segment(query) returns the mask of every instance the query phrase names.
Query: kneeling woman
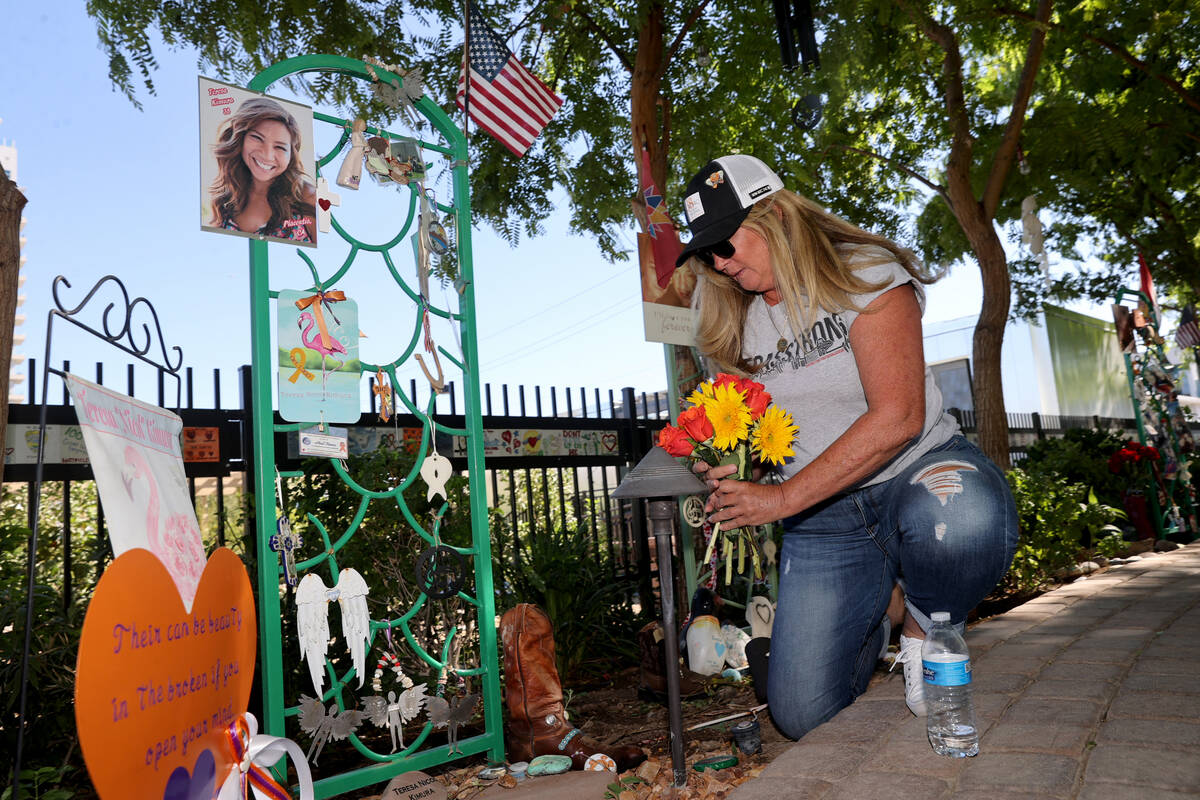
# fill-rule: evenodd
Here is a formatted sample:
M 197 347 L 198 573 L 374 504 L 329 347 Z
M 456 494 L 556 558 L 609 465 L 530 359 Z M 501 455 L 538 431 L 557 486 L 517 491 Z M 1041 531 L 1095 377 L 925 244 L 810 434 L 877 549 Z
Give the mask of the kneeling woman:
M 796 421 L 795 457 L 782 467 L 782 483 L 764 484 L 730 479 L 735 467 L 698 465 L 713 490 L 706 511 L 726 528 L 783 521 L 778 610 L 773 630 L 768 685 L 771 713 L 783 733 L 798 738 L 839 711 L 865 690 L 891 629 L 886 613 L 897 580 L 906 593 L 899 661 L 904 664 L 907 705 L 917 715 L 925 713 L 919 650 L 933 612 L 946 610 L 961 628 L 969 611 L 993 589 L 1008 568 L 1017 542 L 1017 515 L 1003 472 L 962 436 L 954 419 L 942 411 L 940 394 L 924 362 L 921 324 L 926 276 L 910 251 L 850 224 L 787 189 L 769 167 L 749 155 L 731 155 L 711 161 L 688 184 L 684 207 L 692 236 L 681 257 L 697 275 L 698 345 L 714 369 L 754 377 Z

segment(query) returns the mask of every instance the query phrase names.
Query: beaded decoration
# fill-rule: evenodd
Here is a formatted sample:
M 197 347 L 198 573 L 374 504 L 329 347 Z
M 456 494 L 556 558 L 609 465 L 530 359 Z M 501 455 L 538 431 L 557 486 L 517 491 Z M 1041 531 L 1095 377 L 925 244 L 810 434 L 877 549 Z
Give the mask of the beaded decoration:
M 372 679 L 372 689 L 378 694 L 382 694 L 382 680 L 385 669 L 390 668 L 402 686 L 406 689 L 412 688 L 413 682 L 402 670 L 398 657 L 394 654 L 385 652 L 378 661 Z

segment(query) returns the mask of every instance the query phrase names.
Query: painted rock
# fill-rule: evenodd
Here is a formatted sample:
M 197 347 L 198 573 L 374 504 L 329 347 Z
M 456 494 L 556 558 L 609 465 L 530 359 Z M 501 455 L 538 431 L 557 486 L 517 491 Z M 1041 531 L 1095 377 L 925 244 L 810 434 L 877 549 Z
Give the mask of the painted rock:
M 561 755 L 540 755 L 530 761 L 527 773 L 530 777 L 563 773 L 571 768 L 572 760 L 569 756 Z

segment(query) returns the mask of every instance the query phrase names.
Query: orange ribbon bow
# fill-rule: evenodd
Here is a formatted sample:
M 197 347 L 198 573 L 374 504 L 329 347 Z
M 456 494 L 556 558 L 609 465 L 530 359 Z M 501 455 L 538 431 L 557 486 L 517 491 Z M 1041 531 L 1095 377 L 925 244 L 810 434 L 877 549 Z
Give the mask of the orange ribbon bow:
M 322 311 L 322 306 L 329 307 L 330 313 L 338 323 L 330 305 L 333 302 L 345 301 L 347 299 L 344 292 L 340 290 L 320 291 L 313 295 L 295 300 L 296 307 L 302 311 L 310 307 L 317 325 L 321 339 L 322 346 L 328 349 L 331 345 L 331 338 Z

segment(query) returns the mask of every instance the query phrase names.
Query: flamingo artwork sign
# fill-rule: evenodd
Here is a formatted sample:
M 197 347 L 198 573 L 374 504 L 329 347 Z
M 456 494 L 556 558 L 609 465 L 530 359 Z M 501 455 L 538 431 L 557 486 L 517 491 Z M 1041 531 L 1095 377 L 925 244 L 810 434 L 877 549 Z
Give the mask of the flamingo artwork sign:
M 278 301 L 278 330 L 277 334 L 279 411 L 284 420 L 319 424 L 357 422 L 360 417 L 360 381 L 362 368 L 359 358 L 359 329 L 357 304 L 340 291 L 280 290 Z
M 175 414 L 75 376 L 67 374 L 67 384 L 75 406 L 107 524 L 115 557 L 135 548 L 145 548 L 160 560 L 176 585 L 185 609 L 190 612 L 207 559 L 195 513 L 189 496 L 181 448 L 182 420 Z

